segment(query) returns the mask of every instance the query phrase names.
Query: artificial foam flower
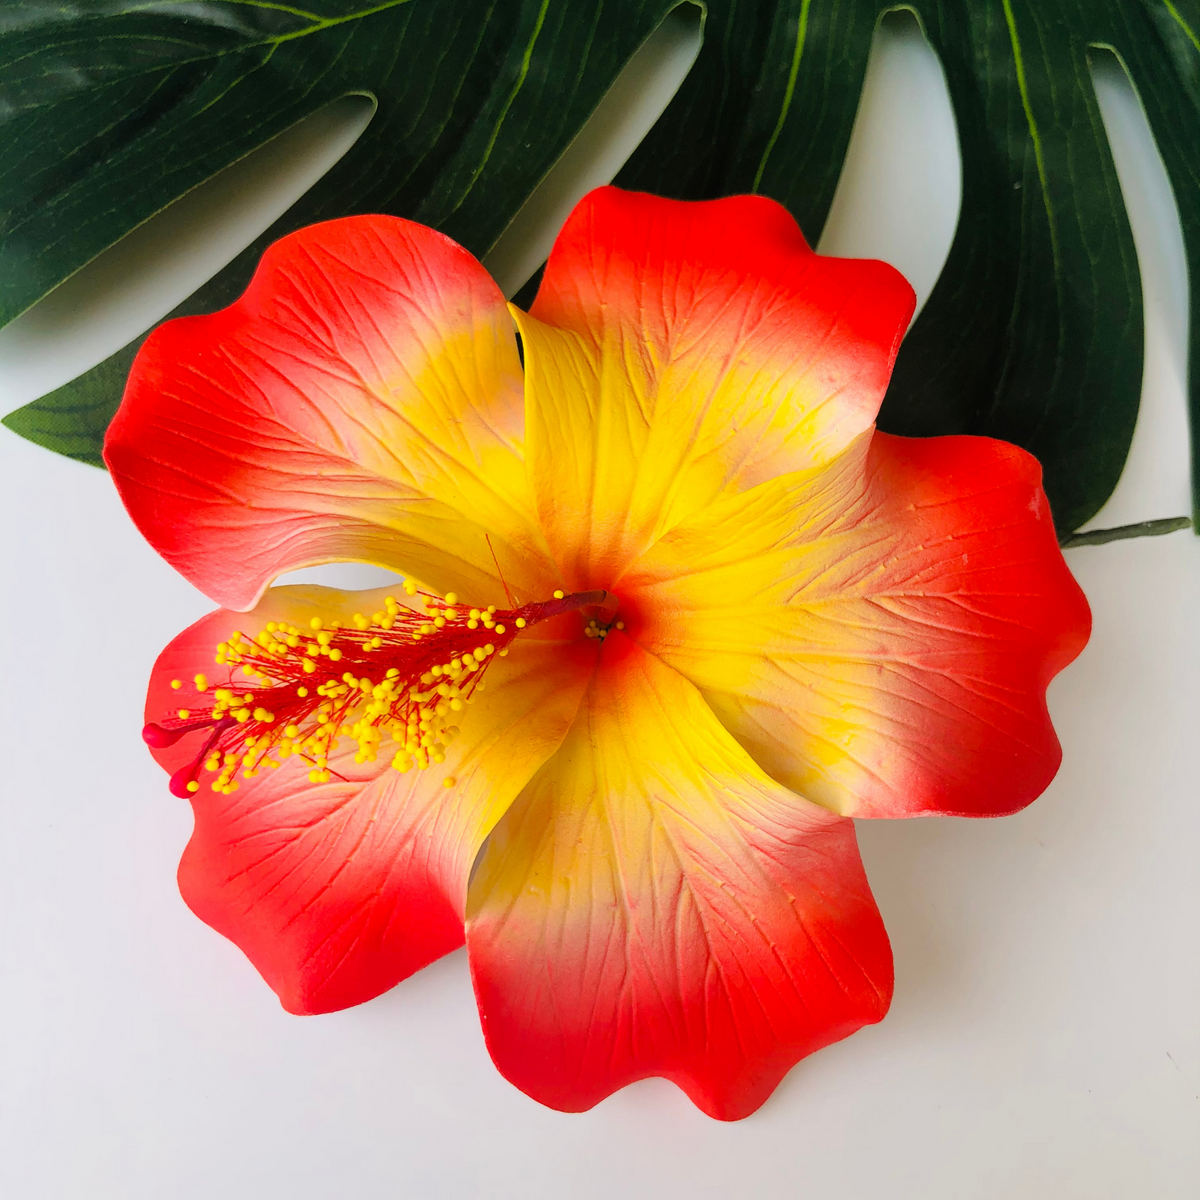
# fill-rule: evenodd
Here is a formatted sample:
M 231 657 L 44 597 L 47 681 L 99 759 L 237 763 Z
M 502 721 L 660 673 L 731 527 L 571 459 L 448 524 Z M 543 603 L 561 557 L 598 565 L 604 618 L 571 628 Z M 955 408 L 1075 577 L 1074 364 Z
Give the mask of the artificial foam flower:
M 168 561 L 222 606 L 177 637 L 158 659 L 148 692 L 146 740 L 196 814 L 178 881 L 192 911 L 241 947 L 291 1013 L 324 1013 L 371 999 L 465 940 L 487 1044 L 501 1072 L 539 1102 L 577 1112 L 637 1078 L 667 1076 L 710 1115 L 731 1120 L 754 1111 L 799 1058 L 884 1016 L 892 991 L 891 951 L 859 859 L 852 817 L 1009 814 L 1032 801 L 1054 776 L 1061 754 L 1044 705 L 1047 683 L 1086 643 L 1089 608 L 1061 559 L 1035 459 L 1008 444 L 971 436 L 909 441 L 872 428 L 914 297 L 890 266 L 815 256 L 785 209 L 759 196 L 685 204 L 604 187 L 579 204 L 558 239 L 530 315 L 511 309 L 476 259 L 435 231 L 389 216 L 352 217 L 301 230 L 269 248 L 246 294 L 226 311 L 168 322 L 145 342 L 107 441 L 106 459 L 134 521 Z M 390 593 L 270 584 L 289 569 L 347 559 L 383 565 L 406 576 Z

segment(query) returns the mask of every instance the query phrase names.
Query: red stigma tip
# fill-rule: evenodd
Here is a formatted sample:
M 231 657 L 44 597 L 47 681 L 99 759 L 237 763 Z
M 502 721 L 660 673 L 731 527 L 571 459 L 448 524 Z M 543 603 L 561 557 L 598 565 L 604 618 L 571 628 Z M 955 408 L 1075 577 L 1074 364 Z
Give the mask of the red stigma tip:
M 188 786 L 196 777 L 196 763 L 190 763 L 170 776 L 169 787 L 171 794 L 179 798 L 190 799 L 192 794 Z
M 143 741 L 152 749 L 162 749 L 172 746 L 184 736 L 193 730 L 196 726 L 186 726 L 176 729 L 167 729 L 154 721 L 145 725 L 142 732 Z

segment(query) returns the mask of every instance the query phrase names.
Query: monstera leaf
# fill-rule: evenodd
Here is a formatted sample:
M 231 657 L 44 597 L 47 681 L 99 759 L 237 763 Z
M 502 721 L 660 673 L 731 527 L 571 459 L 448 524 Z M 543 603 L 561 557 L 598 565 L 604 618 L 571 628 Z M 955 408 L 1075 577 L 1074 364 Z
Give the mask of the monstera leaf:
M 900 6 L 915 12 L 944 66 L 963 157 L 962 216 L 943 275 L 902 350 L 880 424 L 902 434 L 980 432 L 1013 440 L 1040 456 L 1060 530 L 1072 531 L 1095 513 L 1114 488 L 1127 453 L 1138 406 L 1143 338 L 1139 278 L 1133 242 L 1092 85 L 1088 58 L 1099 46 L 1117 52 L 1137 87 L 1175 190 L 1193 280 L 1200 279 L 1200 9 L 1199 0 L 914 0 L 901 6 L 876 0 L 706 0 L 701 54 L 673 101 L 616 180 L 622 185 L 689 199 L 756 190 L 786 203 L 814 242 L 829 210 L 855 116 L 874 29 L 883 13 Z M 264 244 L 301 224 L 354 212 L 385 211 L 431 223 L 482 255 L 563 151 L 630 56 L 678 4 L 675 0 L 392 0 L 361 7 L 339 0 L 285 4 L 254 0 L 79 0 L 70 7 L 9 0 L 0 13 L 0 111 L 6 151 L 1 174 L 0 322 L 10 320 L 150 215 L 314 111 L 347 93 L 372 96 L 377 113 L 353 149 L 273 227 L 177 311 L 219 308 L 241 291 Z M 137 345 L 5 419 L 10 428 L 52 449 L 97 464 L 103 434 Z M 1200 348 L 1200 305 L 1192 304 L 1191 349 Z M 1200 408 L 1200 380 L 1192 380 L 1193 414 Z

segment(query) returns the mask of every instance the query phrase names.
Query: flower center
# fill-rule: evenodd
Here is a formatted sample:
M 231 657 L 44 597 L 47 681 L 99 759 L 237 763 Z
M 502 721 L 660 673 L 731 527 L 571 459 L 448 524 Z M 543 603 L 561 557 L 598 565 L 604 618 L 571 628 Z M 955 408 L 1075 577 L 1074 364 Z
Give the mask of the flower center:
M 271 621 L 253 640 L 236 630 L 216 647 L 215 660 L 229 675 L 224 684 L 212 684 L 203 673 L 193 677 L 198 700 L 172 717 L 145 725 L 143 736 L 148 745 L 163 749 L 196 730 L 209 730 L 195 759 L 172 775 L 169 790 L 182 798 L 199 790 L 202 771 L 212 773 L 212 790 L 226 795 L 238 788 L 237 774 L 249 779 L 295 755 L 307 763 L 311 782 L 327 782 L 333 775 L 328 758 L 345 736 L 357 741 L 356 763 L 373 762 L 387 739 L 397 743 L 391 765 L 400 772 L 444 762 L 446 746 L 459 733 L 455 718 L 483 687 L 483 677 L 493 657 L 505 657 L 509 645 L 526 629 L 563 613 L 594 606 L 602 611 L 585 628 L 587 637 L 603 637 L 617 607 L 616 596 L 601 590 L 564 595 L 560 590 L 550 600 L 502 610 L 460 607 L 453 592 L 442 600 L 407 583 L 405 590 L 424 604 L 423 613 L 403 606 L 389 595 L 384 609 L 368 617 L 357 613 L 346 627 L 313 616 L 307 628 Z M 239 667 L 246 681 L 233 679 Z

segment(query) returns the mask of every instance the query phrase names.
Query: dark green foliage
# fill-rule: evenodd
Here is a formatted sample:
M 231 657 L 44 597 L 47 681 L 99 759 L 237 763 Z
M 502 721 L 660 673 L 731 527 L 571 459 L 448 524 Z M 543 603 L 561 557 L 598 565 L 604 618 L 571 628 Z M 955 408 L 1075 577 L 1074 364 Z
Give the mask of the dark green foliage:
M 239 294 L 265 244 L 301 224 L 354 212 L 388 211 L 433 224 L 482 255 L 585 121 L 627 59 L 677 4 L 677 0 L 397 0 L 365 7 L 335 0 L 292 5 L 241 0 L 82 1 L 70 7 L 8 1 L 0 13 L 0 121 L 6 150 L 0 171 L 0 323 L 12 319 L 134 227 L 311 112 L 348 93 L 372 96 L 378 112 L 351 151 L 273 227 L 176 311 L 211 311 Z M 916 13 L 945 68 L 963 154 L 963 215 L 942 277 L 902 350 L 880 425 L 901 433 L 979 432 L 1014 440 L 1040 456 L 1060 530 L 1075 529 L 1097 511 L 1117 482 L 1136 418 L 1143 349 L 1140 288 L 1133 243 L 1089 75 L 1089 55 L 1102 46 L 1118 53 L 1138 88 L 1176 193 L 1193 281 L 1200 270 L 1200 0 L 914 0 L 902 6 Z M 880 0 L 707 0 L 701 56 L 671 105 L 617 179 L 622 185 L 688 198 L 758 190 L 787 203 L 813 241 L 829 210 L 854 120 L 874 28 L 891 5 Z M 116 404 L 136 345 L 5 420 L 15 431 L 64 454 L 97 463 L 104 428 Z M 1200 304 L 1191 304 L 1191 361 L 1200 347 Z M 1192 379 L 1193 416 L 1200 416 L 1200 379 Z

